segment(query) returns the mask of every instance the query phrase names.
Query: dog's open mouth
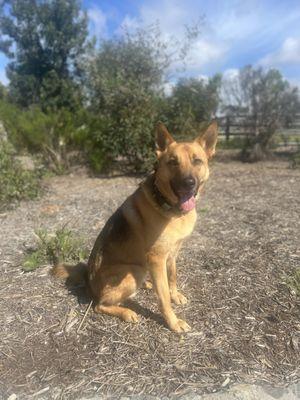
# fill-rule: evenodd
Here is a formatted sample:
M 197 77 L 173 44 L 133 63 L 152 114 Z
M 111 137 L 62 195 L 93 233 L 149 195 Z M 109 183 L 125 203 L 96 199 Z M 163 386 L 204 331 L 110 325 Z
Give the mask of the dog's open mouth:
M 178 200 L 177 207 L 183 212 L 188 212 L 194 209 L 196 205 L 196 197 L 200 186 L 198 182 L 194 187 L 189 189 L 185 188 L 184 189 L 180 183 L 178 186 L 178 183 L 173 181 L 173 183 L 171 180 L 171 187 Z
M 196 200 L 194 194 L 192 193 L 186 193 L 184 194 L 180 194 L 178 195 L 179 201 L 179 206 L 182 211 L 186 212 L 190 211 L 195 208 L 196 204 Z

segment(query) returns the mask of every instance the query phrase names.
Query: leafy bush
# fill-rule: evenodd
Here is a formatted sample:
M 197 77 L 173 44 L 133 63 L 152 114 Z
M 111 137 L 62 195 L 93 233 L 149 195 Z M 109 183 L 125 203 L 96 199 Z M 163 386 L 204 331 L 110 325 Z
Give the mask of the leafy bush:
M 99 115 L 98 119 L 91 117 L 94 121 L 89 124 L 90 133 L 86 147 L 89 159 L 94 170 L 99 171 L 107 170 L 111 168 L 114 161 L 121 161 L 124 168 L 136 171 L 141 171 L 146 170 L 151 160 L 153 154 L 154 144 L 154 128 L 158 118 L 154 100 L 152 96 L 136 88 L 132 88 L 128 94 L 118 93 L 118 88 L 115 89 L 115 97 L 111 99 L 109 110 L 105 115 Z
M 84 116 L 84 112 L 80 111 L 73 113 L 65 109 L 61 109 L 56 112 L 45 113 L 38 107 L 34 107 L 24 110 L 19 109 L 18 107 L 6 101 L 0 99 L 0 119 L 3 123 L 8 134 L 9 138 L 18 151 L 25 149 L 31 153 L 38 153 L 42 154 L 43 160 L 50 169 L 57 173 L 64 172 L 68 167 L 67 151 L 82 142 L 85 136 Z
M 165 58 L 164 51 L 157 41 L 155 33 L 139 32 L 134 35 L 125 35 L 120 38 L 103 42 L 100 48 L 89 66 L 88 86 L 91 105 L 91 111 L 95 116 L 92 120 L 89 141 L 90 145 L 88 151 L 93 166 L 101 169 L 110 165 L 113 161 L 122 159 L 126 161 L 137 171 L 145 169 L 151 157 L 153 146 L 153 131 L 159 115 L 159 103 L 158 98 L 161 93 L 162 76 L 165 68 L 163 62 Z
M 166 115 L 169 122 L 168 126 L 174 134 L 183 134 L 187 133 L 193 136 L 199 134 L 199 130 L 201 130 L 202 124 L 210 120 L 216 113 L 219 102 L 219 95 L 221 83 L 221 75 L 216 75 L 207 80 L 192 78 L 179 80 L 173 89 L 171 96 L 168 99 L 168 108 L 166 111 Z
M 122 36 L 103 41 L 88 65 L 87 86 L 91 113 L 95 115 L 94 120 L 90 126 L 88 153 L 93 166 L 98 169 L 109 168 L 114 161 L 125 161 L 128 167 L 136 171 L 143 171 L 148 169 L 153 162 L 154 138 L 154 129 L 158 120 L 167 120 L 166 114 L 167 102 L 163 92 L 164 81 L 171 62 L 182 60 L 186 55 L 191 42 L 198 34 L 198 29 L 187 30 L 186 39 L 181 43 L 164 41 L 157 26 L 151 26 L 145 29 L 139 29 L 133 33 L 125 32 Z
M 36 172 L 23 170 L 21 164 L 14 156 L 14 148 L 8 143 L 0 140 L 0 209 L 6 207 L 12 203 L 24 199 L 31 199 L 37 196 L 40 190 L 40 185 L 39 178 Z
M 245 140 L 245 138 L 244 137 L 232 136 L 228 141 L 226 140 L 219 140 L 218 143 L 218 149 L 239 149 L 243 148 Z
M 23 265 L 23 271 L 31 271 L 46 263 L 49 264 L 54 264 L 58 262 L 78 262 L 88 258 L 88 250 L 83 245 L 82 239 L 66 228 L 62 228 L 57 230 L 54 234 L 49 233 L 45 230 L 39 230 L 36 234 L 38 241 L 37 248 L 26 256 Z

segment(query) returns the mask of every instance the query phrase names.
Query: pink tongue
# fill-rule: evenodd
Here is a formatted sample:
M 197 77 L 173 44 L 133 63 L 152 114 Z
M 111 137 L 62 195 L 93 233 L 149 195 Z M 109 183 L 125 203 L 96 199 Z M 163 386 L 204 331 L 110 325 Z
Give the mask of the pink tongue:
M 182 199 L 180 203 L 180 209 L 187 212 L 195 208 L 196 202 L 195 197 L 193 196 L 189 197 L 191 198 L 186 199 Z

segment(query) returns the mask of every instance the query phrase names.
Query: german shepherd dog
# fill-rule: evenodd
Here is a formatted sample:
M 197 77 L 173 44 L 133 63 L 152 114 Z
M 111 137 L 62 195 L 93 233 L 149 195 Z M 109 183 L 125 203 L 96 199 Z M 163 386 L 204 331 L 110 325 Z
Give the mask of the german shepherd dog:
M 73 267 L 62 264 L 55 265 L 52 271 L 54 275 L 76 283 L 84 279 L 93 299 L 95 312 L 116 316 L 127 322 L 138 322 L 138 316 L 134 311 L 121 305 L 127 299 L 132 296 L 143 284 L 149 272 L 159 301 L 160 309 L 169 328 L 176 332 L 188 332 L 191 328 L 185 321 L 177 317 L 172 308 L 171 301 L 178 305 L 187 303 L 186 297 L 178 291 L 176 281 L 176 258 L 183 240 L 192 233 L 196 220 L 196 197 L 209 176 L 208 160 L 214 155 L 217 139 L 217 124 L 213 121 L 201 136 L 191 142 L 177 143 L 162 123 L 158 123 L 156 136 L 157 160 L 155 171 L 146 178 L 132 195 L 128 197 L 125 201 L 108 220 L 96 240 L 88 261 L 88 265 L 82 264 Z

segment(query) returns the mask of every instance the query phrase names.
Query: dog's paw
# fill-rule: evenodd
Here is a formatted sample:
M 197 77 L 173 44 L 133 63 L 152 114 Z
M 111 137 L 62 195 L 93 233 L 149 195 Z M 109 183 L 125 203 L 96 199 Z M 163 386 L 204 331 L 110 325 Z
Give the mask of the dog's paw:
M 127 309 L 123 311 L 122 315 L 122 319 L 126 322 L 135 323 L 139 322 L 139 316 L 133 311 L 129 309 Z
M 180 305 L 187 304 L 188 300 L 187 299 L 184 295 L 177 291 L 176 292 L 172 292 L 170 293 L 171 299 L 176 305 Z
M 188 332 L 192 329 L 191 328 L 184 320 L 178 319 L 177 320 L 174 324 L 173 323 L 170 327 L 171 330 L 178 333 Z

